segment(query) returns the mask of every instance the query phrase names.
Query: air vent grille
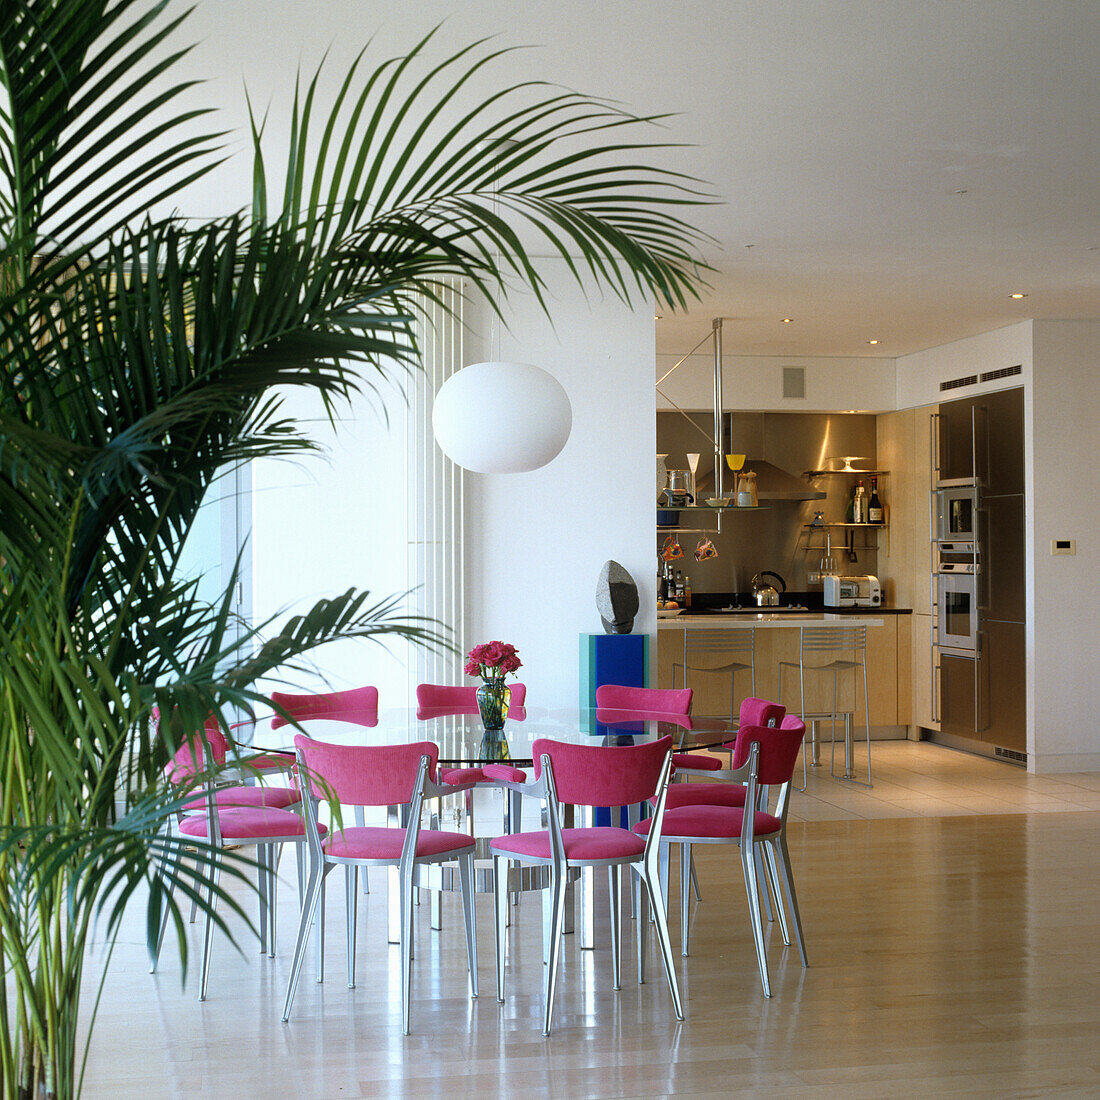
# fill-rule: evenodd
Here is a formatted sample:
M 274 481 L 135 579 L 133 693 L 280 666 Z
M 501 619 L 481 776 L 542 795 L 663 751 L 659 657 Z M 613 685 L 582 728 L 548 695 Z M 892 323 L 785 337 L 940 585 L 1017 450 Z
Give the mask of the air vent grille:
M 955 389 L 975 384 L 978 382 L 978 375 L 975 374 L 961 377 L 940 383 L 940 387 L 941 392 Z
M 1027 760 L 1027 753 L 1016 750 L 1006 749 L 999 746 L 995 746 L 995 754 L 997 758 L 1002 759 L 1025 766 L 1026 768 Z
M 806 395 L 805 388 L 805 367 L 797 366 L 787 366 L 782 369 L 783 399 L 804 399 Z
M 1014 376 L 1019 376 L 1022 372 L 1022 365 L 1017 365 L 983 373 L 979 377 L 982 382 L 987 382 Z

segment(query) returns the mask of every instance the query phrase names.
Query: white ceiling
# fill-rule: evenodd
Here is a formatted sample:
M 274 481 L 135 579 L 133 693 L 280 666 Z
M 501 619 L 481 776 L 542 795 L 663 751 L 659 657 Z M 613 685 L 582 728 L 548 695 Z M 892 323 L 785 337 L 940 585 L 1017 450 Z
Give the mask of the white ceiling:
M 376 30 L 385 51 L 407 48 L 421 31 L 446 16 L 446 45 L 496 33 L 500 43 L 537 45 L 505 62 L 505 76 L 542 78 L 621 101 L 638 112 L 677 112 L 666 129 L 669 139 L 697 146 L 677 154 L 673 163 L 711 182 L 721 202 L 692 219 L 720 242 L 706 257 L 717 268 L 704 301 L 686 315 L 665 317 L 658 324 L 658 351 L 683 354 L 709 331 L 712 317 L 725 316 L 725 351 L 736 354 L 896 356 L 1028 318 L 1100 318 L 1100 150 L 1096 121 L 1100 98 L 1100 2 L 1094 0 L 601 0 L 405 0 L 331 0 L 316 6 L 296 0 L 264 0 L 263 51 L 240 49 L 250 86 L 275 72 L 285 86 L 300 59 L 308 70 L 328 45 L 362 44 Z M 198 18 L 215 37 L 237 33 L 229 19 L 246 19 L 212 0 L 204 0 Z

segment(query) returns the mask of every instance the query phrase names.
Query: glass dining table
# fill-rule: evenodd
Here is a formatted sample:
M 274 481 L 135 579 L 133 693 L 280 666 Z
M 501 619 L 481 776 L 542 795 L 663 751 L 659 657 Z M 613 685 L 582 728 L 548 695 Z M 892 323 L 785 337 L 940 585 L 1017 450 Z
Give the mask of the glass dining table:
M 270 717 L 236 730 L 243 748 L 267 752 L 294 752 L 294 735 L 303 732 L 315 740 L 345 745 L 377 745 L 432 741 L 438 746 L 440 766 L 466 769 L 502 762 L 524 769 L 532 768 L 534 741 L 542 738 L 609 747 L 635 745 L 671 735 L 675 751 L 714 749 L 728 744 L 735 735 L 736 723 L 727 716 L 689 716 L 656 711 L 572 706 L 558 708 L 512 707 L 501 731 L 485 731 L 477 708 L 381 708 L 376 722 L 367 725 L 330 718 L 307 718 L 272 729 Z M 493 891 L 493 866 L 488 847 L 491 837 L 521 828 L 523 795 L 498 788 L 476 789 L 452 809 L 454 828 L 478 837 L 475 883 L 479 893 Z M 429 891 L 432 928 L 442 928 L 442 894 L 459 890 L 457 869 L 447 864 L 426 866 L 420 888 Z M 581 948 L 594 946 L 594 910 L 591 872 L 580 877 L 581 892 L 577 910 Z M 516 896 L 530 890 L 545 890 L 549 883 L 547 867 L 511 864 L 508 890 Z M 389 913 L 390 942 L 398 942 L 399 922 L 398 892 L 391 881 Z M 579 824 L 593 821 L 593 808 L 580 809 Z M 400 825 L 399 809 L 391 806 L 388 819 L 392 825 Z M 578 931 L 578 921 L 567 918 L 565 932 Z

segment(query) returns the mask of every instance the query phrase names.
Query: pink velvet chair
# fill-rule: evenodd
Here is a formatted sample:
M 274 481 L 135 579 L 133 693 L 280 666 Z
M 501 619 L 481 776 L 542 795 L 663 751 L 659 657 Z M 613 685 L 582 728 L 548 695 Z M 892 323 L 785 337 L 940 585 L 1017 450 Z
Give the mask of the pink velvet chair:
M 420 866 L 458 860 L 465 922 L 470 997 L 478 996 L 473 873 L 474 838 L 466 834 L 421 828 L 422 800 L 464 790 L 465 786 L 442 787 L 435 782 L 438 747 L 430 742 L 383 746 L 350 746 L 327 744 L 299 734 L 295 738 L 301 785 L 310 793 L 304 801 L 309 853 L 309 873 L 282 1019 L 289 1020 L 310 929 L 323 894 L 326 875 L 336 866 L 345 866 L 348 925 L 348 987 L 354 988 L 355 927 L 358 867 L 378 866 L 397 867 L 400 884 L 400 931 L 403 1034 L 409 1034 L 413 901 Z M 327 836 L 317 821 L 317 803 L 324 798 L 341 806 L 405 806 L 406 827 L 335 826 Z M 323 980 L 323 939 L 319 940 L 318 981 Z
M 598 708 L 651 711 L 674 715 L 690 715 L 692 699 L 692 689 L 658 689 L 619 685 L 602 685 L 596 688 L 596 702 Z M 721 768 L 721 760 L 701 754 L 676 752 L 673 755 L 673 766 L 678 771 L 715 770 Z
M 416 688 L 417 709 L 424 712 L 453 710 L 473 714 L 479 713 L 476 698 L 477 685 L 466 685 L 462 686 L 421 683 Z M 508 682 L 510 688 L 509 709 L 525 707 L 526 685 L 520 682 Z
M 312 718 L 336 720 L 371 727 L 378 725 L 379 692 L 373 685 L 364 687 L 332 692 L 305 694 L 295 694 L 272 691 L 271 700 L 294 720 L 303 720 Z M 278 713 L 270 721 L 273 730 L 289 723 L 289 719 Z
M 665 737 L 655 742 L 627 747 L 586 746 L 541 739 L 535 741 L 532 750 L 537 783 L 525 789 L 524 793 L 547 801 L 548 829 L 509 834 L 493 839 L 497 983 L 498 1001 L 503 1002 L 508 898 L 508 867 L 510 861 L 549 867 L 552 908 L 549 935 L 549 952 L 545 974 L 544 1036 L 550 1033 L 561 944 L 567 883 L 572 869 L 607 867 L 609 874 L 611 909 L 611 940 L 614 989 L 621 988 L 620 905 L 622 870 L 624 866 L 634 871 L 635 907 L 641 913 L 643 882 L 653 903 L 655 924 L 677 1019 L 684 1019 L 657 870 L 665 794 L 671 769 L 672 738 Z M 629 830 L 617 827 L 563 828 L 561 806 L 619 806 L 644 801 L 654 794 L 657 798 L 649 838 L 644 841 Z M 649 922 L 640 918 L 636 923 L 639 983 L 644 981 L 645 934 Z
M 776 898 L 784 944 L 789 946 L 793 930 L 804 968 L 808 964 L 786 838 L 786 825 L 793 774 L 805 732 L 804 722 L 796 716 L 786 716 L 779 727 L 745 726 L 739 732 L 734 751 L 734 768 L 728 775 L 732 784 L 744 784 L 743 805 L 694 804 L 666 810 L 662 836 L 662 871 L 667 865 L 667 848 L 675 843 L 681 846 L 681 920 L 682 954 L 688 955 L 689 906 L 691 849 L 694 844 L 739 844 L 753 937 L 764 996 L 771 996 L 761 917 L 755 856 L 756 849 L 761 848 L 773 882 L 781 882 L 786 894 L 786 904 L 777 891 Z M 775 814 L 758 808 L 757 793 L 759 785 L 778 787 L 779 792 Z M 634 827 L 638 834 L 645 837 L 652 830 L 648 819 Z
M 165 867 L 166 888 L 170 891 L 183 880 L 179 873 L 184 850 L 178 840 L 186 837 L 195 847 L 195 859 L 208 868 L 208 903 L 204 931 L 199 1000 L 206 1000 L 223 848 L 255 846 L 258 875 L 260 949 L 273 958 L 275 954 L 277 866 L 285 844 L 302 845 L 306 839 L 304 823 L 300 815 L 285 808 L 301 802 L 297 789 L 217 784 L 217 770 L 226 763 L 228 744 L 215 718 L 210 718 L 202 732 L 194 735 L 178 750 L 164 770 L 169 782 L 180 788 L 184 798 L 172 827 L 177 841 Z M 170 910 L 166 905 L 156 941 L 151 954 L 151 972 L 155 972 Z M 194 885 L 189 887 L 193 899 L 197 897 Z M 196 797 L 185 798 L 192 788 Z

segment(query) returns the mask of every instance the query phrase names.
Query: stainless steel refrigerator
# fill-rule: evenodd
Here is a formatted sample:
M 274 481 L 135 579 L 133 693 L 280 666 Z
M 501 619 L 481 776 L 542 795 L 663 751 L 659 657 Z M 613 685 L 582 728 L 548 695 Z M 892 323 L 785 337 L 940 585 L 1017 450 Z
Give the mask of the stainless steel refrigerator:
M 934 620 L 935 670 L 939 685 L 940 732 L 944 741 L 960 739 L 990 754 L 1026 762 L 1024 507 L 1023 462 L 1023 390 L 1013 389 L 940 405 L 938 415 L 933 521 L 936 563 Z

